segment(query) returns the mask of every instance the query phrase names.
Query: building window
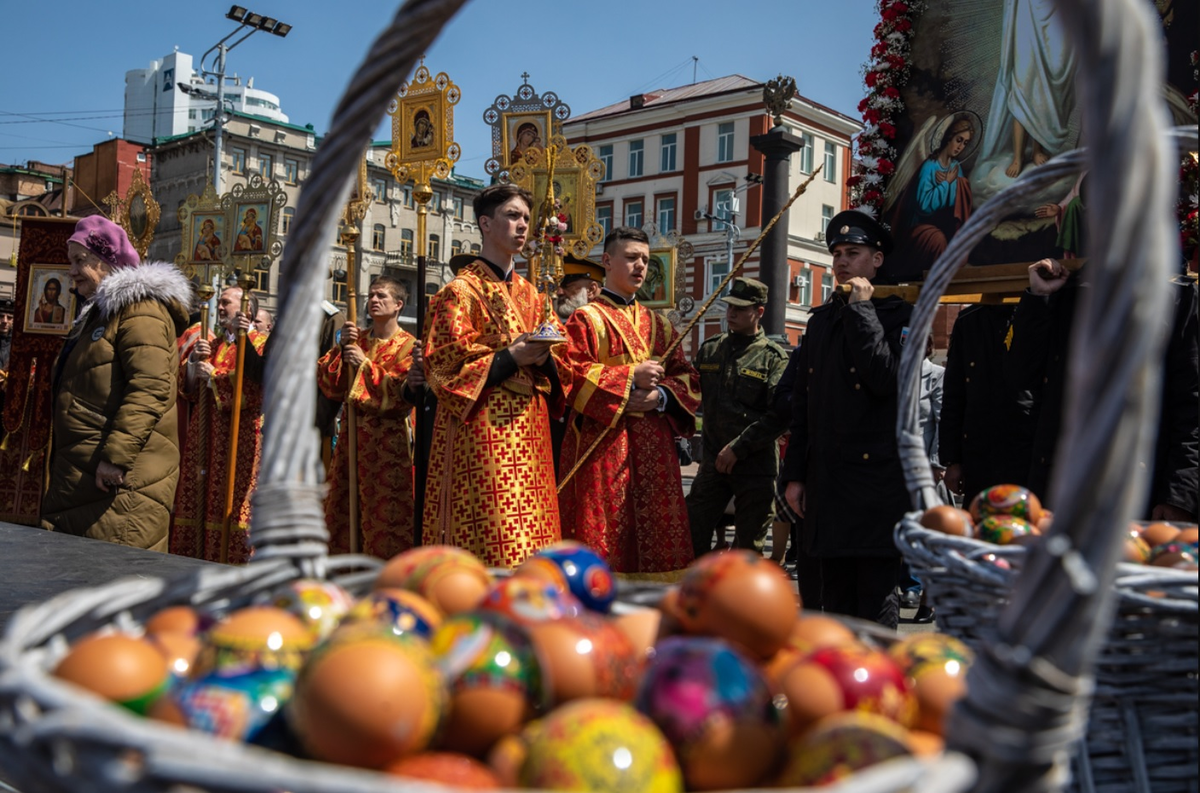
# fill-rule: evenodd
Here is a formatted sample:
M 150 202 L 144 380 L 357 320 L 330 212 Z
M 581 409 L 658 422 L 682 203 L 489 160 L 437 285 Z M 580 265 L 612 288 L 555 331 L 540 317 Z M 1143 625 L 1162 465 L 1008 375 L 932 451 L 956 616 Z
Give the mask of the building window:
M 728 275 L 730 268 L 730 264 L 727 258 L 721 257 L 719 258 L 711 258 L 706 260 L 707 279 L 706 277 L 707 287 L 705 293 L 705 297 L 711 295 L 720 285 L 722 280 Z
M 734 206 L 734 190 L 730 188 L 718 190 L 713 193 L 713 209 L 712 214 L 716 217 L 723 220 L 732 221 L 736 214 Z
M 638 140 L 630 141 L 629 148 L 629 178 L 638 177 L 643 176 L 644 160 L 644 140 Z
M 413 254 L 414 244 L 414 232 L 410 229 L 402 229 L 401 236 L 400 253 L 405 263 L 411 263 Z
M 451 257 L 459 255 L 463 252 L 463 245 L 462 241 L 456 240 L 452 242 L 450 247 L 451 253 Z
M 215 109 L 201 109 L 201 118 L 206 121 L 212 120 L 215 116 Z
M 837 183 L 836 172 L 837 168 L 836 159 L 836 147 L 834 143 L 827 140 L 824 144 L 825 157 L 824 155 L 824 178 L 826 182 L 833 183 Z
M 602 179 L 604 181 L 613 179 L 613 163 L 614 159 L 613 150 L 613 145 L 600 145 L 597 150 L 598 157 L 604 166 L 604 173 Z
M 342 268 L 335 268 L 334 274 L 333 289 L 332 297 L 334 302 L 345 304 L 347 300 L 347 279 L 348 275 L 346 270 Z
M 675 133 L 663 134 L 661 139 L 660 160 L 660 172 L 672 172 L 676 170 L 677 134 Z
M 455 197 L 453 200 L 453 210 L 454 218 L 461 221 L 464 217 L 464 203 L 462 197 Z
M 262 177 L 266 180 L 270 180 L 273 176 L 273 158 L 271 155 L 259 154 L 259 171 Z
M 146 154 L 143 152 L 138 152 L 136 156 L 136 162 L 142 163 L 146 162 Z
M 427 261 L 437 262 L 440 261 L 440 236 L 432 233 L 429 238 Z
M 372 180 L 371 188 L 374 193 L 374 200 L 378 203 L 386 203 L 387 199 L 387 183 L 385 179 L 381 178 Z
M 676 219 L 676 200 L 674 196 L 662 197 L 657 200 L 657 222 L 660 233 L 665 234 L 675 229 Z
M 643 203 L 640 199 L 633 201 L 629 201 L 625 203 L 625 214 L 624 225 L 635 228 L 640 228 L 643 223 Z
M 810 306 L 812 295 L 812 281 L 810 272 L 806 269 L 802 268 L 794 278 L 798 288 L 798 303 L 804 306 Z
M 285 207 L 282 213 L 282 229 L 281 234 L 286 235 L 289 233 L 295 213 L 295 209 L 291 207 Z
M 823 240 L 827 232 L 829 222 L 831 221 L 834 215 L 834 207 L 827 205 L 822 205 L 822 220 L 819 239 Z
M 612 204 L 605 205 L 596 207 L 596 221 L 601 227 L 606 237 L 612 230 Z
M 717 162 L 729 162 L 734 160 L 734 122 L 726 122 L 718 125 L 718 134 L 717 139 L 718 147 Z
M 196 127 L 193 125 L 189 125 L 188 129 L 188 133 L 191 133 L 196 131 Z
M 255 280 L 255 285 L 252 290 L 265 293 L 270 292 L 270 271 L 266 269 L 255 268 L 254 272 Z
M 237 148 L 231 148 L 230 152 L 232 163 L 232 171 L 236 174 L 244 174 L 246 166 L 246 155 L 245 150 Z
M 398 188 L 401 193 L 403 206 L 407 208 L 413 208 L 412 188 L 406 184 Z
M 829 272 L 824 272 L 821 277 L 821 301 L 823 305 L 828 302 L 832 294 L 833 288 L 833 275 Z
M 188 110 L 188 116 L 189 120 L 195 120 L 197 117 L 197 110 L 193 108 Z
M 814 146 L 813 136 L 807 132 L 800 135 L 802 141 L 802 145 L 799 154 L 800 172 L 804 174 L 811 173 L 813 168 Z
M 437 212 L 442 210 L 442 196 L 438 191 L 433 191 L 430 203 L 430 207 L 431 211 Z
M 384 250 L 385 244 L 385 226 L 382 224 L 374 224 L 372 234 L 372 249 L 378 251 Z
M 297 160 L 285 159 L 285 179 L 288 184 L 297 184 L 298 182 L 299 164 Z

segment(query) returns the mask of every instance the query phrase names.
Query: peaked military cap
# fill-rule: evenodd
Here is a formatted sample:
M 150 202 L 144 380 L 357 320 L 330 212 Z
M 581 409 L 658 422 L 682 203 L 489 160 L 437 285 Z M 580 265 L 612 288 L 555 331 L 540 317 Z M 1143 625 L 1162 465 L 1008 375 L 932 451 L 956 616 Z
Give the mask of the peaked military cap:
M 876 248 L 886 255 L 891 252 L 893 245 L 892 237 L 882 225 L 865 213 L 854 210 L 848 210 L 837 214 L 829 222 L 826 232 L 827 247 L 831 252 L 837 244 L 863 244 Z
M 560 282 L 561 287 L 570 283 L 585 278 L 600 284 L 604 284 L 605 276 L 605 271 L 602 265 L 590 259 L 577 257 L 570 253 L 566 253 L 563 258 L 563 265 L 564 275 Z
M 721 298 L 722 302 L 736 306 L 766 305 L 769 291 L 767 285 L 757 280 L 743 277 L 733 279 L 729 294 Z

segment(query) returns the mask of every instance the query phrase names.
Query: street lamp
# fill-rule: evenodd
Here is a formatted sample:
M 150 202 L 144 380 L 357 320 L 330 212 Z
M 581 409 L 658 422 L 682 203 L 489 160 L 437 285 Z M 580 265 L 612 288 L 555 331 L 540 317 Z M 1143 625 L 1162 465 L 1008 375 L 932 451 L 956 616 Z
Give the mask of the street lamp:
M 261 29 L 283 38 L 289 33 L 292 27 L 273 18 L 250 12 L 245 7 L 233 5 L 225 17 L 239 24 L 237 28 L 204 53 L 200 60 L 201 74 L 207 77 L 215 77 L 217 89 L 215 99 L 217 105 L 214 117 L 214 169 L 213 184 L 215 192 L 220 195 L 222 191 L 221 176 L 221 165 L 223 150 L 224 92 L 226 54 Z M 178 87 L 191 95 L 200 95 L 191 87 L 179 82 Z M 226 42 L 248 27 L 247 33 L 226 47 Z M 215 62 L 206 69 L 204 64 L 215 51 Z
M 737 194 L 753 187 L 762 186 L 762 176 L 755 174 L 750 174 L 745 177 L 746 183 L 736 187 L 731 192 L 729 205 L 724 213 L 716 214 L 705 211 L 697 214 L 711 222 L 722 224 L 726 235 L 726 247 L 728 267 L 732 270 L 734 263 L 733 251 L 735 243 L 740 239 L 741 231 L 735 222 L 739 207 L 738 202 L 736 198 Z M 721 172 L 710 184 L 714 181 L 725 181 L 732 180 L 736 182 L 737 177 L 727 172 Z

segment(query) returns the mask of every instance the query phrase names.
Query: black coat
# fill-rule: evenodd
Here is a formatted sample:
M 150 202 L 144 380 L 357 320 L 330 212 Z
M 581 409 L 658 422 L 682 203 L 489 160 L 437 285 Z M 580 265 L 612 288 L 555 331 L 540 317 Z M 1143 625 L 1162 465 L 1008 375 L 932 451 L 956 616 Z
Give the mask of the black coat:
M 1170 504 L 1185 510 L 1195 519 L 1197 514 L 1198 464 L 1198 438 L 1200 434 L 1200 396 L 1197 347 L 1196 284 L 1182 277 L 1172 283 L 1172 309 L 1164 319 L 1172 323 L 1163 362 L 1162 404 L 1154 459 L 1143 462 L 1153 470 L 1148 504 L 1143 508 L 1144 518 L 1156 504 Z M 1023 294 L 1013 321 L 1013 338 L 1007 362 L 1008 375 L 1018 386 L 1033 387 L 1035 428 L 1028 486 L 1047 502 L 1053 474 L 1059 436 L 1062 430 L 1062 410 L 1066 387 L 1070 331 L 1081 290 L 1074 276 L 1060 290 L 1049 297 Z
M 803 540 L 807 550 L 817 557 L 898 556 L 892 539 L 893 527 L 911 506 L 898 456 L 896 439 L 897 381 L 903 331 L 911 315 L 911 306 L 897 297 L 847 304 L 840 296 L 814 310 L 800 345 L 793 353 L 796 367 L 792 395 L 792 429 L 782 480 L 805 482 L 807 499 Z
M 960 313 L 953 327 L 944 376 L 942 410 L 939 428 L 939 462 L 944 466 L 961 465 L 964 498 L 967 503 L 981 490 L 996 484 L 1015 484 L 1027 486 L 1032 439 L 1029 393 L 1021 395 L 1006 383 L 1004 376 L 1005 342 L 1015 306 L 999 304 L 970 306 Z

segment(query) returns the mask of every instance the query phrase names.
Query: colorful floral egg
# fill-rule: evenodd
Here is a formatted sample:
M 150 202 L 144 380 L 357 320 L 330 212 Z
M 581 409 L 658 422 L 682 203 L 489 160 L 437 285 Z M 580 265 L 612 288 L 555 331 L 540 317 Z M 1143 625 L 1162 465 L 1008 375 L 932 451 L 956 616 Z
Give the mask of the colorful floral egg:
M 796 621 L 800 603 L 792 582 L 779 566 L 755 551 L 735 550 L 704 555 L 687 569 L 681 581 L 674 612 L 684 630 L 691 635 L 719 636 L 757 660 L 768 660 L 786 644 Z
M 896 663 L 883 652 L 864 647 L 839 646 L 818 649 L 809 656 L 808 661 L 820 665 L 830 672 L 842 692 L 846 709 L 866 711 L 884 716 L 906 727 L 910 725 L 915 715 L 915 703 L 908 682 Z
M 904 674 L 912 676 L 918 673 L 926 666 L 939 666 L 952 668 L 954 674 L 963 673 L 973 664 L 974 656 L 971 650 L 960 640 L 947 634 L 929 632 L 910 635 L 893 644 L 888 650 L 888 655 L 897 665 Z
M 223 738 L 242 741 L 251 741 L 292 697 L 296 676 L 293 671 L 281 667 L 229 674 L 212 673 L 185 681 L 154 706 L 149 715 L 160 720 L 178 724 Z
M 551 582 L 534 577 L 514 576 L 497 580 L 478 607 L 481 610 L 500 614 L 522 625 L 527 625 L 577 616 L 584 611 L 584 607 L 571 593 Z
M 519 773 L 520 784 L 525 787 L 556 791 L 636 791 L 640 793 L 681 793 L 684 789 L 681 772 L 668 742 L 649 719 L 627 704 L 604 699 L 583 699 L 562 706 L 539 721 L 526 735 L 527 753 Z
M 550 690 L 551 702 L 557 704 L 580 698 L 605 697 L 628 701 L 635 695 L 643 661 L 630 639 L 606 618 L 585 610 L 575 617 L 532 624 L 527 629 L 541 661 Z
M 634 704 L 657 725 L 674 748 L 689 789 L 721 789 L 754 786 L 775 763 L 783 740 L 782 722 L 765 678 L 755 665 L 720 639 L 693 637 L 670 637 L 659 643 L 653 658 L 648 664 Z
M 216 624 L 205 634 L 202 648 L 193 667 L 192 676 L 197 677 L 206 675 L 211 672 L 232 676 L 264 669 L 285 669 L 296 672 L 314 644 L 310 629 L 291 613 L 272 606 L 252 606 L 235 611 Z
M 978 524 L 976 528 L 978 539 L 998 545 L 1005 545 L 1012 544 L 1020 538 L 1033 536 L 1035 531 L 1032 525 L 1027 521 L 1021 518 L 1009 515 L 1000 514 L 986 515 Z
M 803 787 L 828 785 L 878 763 L 913 754 L 907 731 L 892 721 L 876 714 L 861 712 L 833 714 L 821 720 L 812 729 L 792 740 L 788 747 L 786 764 L 776 783 L 778 787 Z
M 368 623 L 384 626 L 396 635 L 409 634 L 426 641 L 430 640 L 443 619 L 442 614 L 425 599 L 413 592 L 394 588 L 386 588 L 373 591 L 354 604 L 342 620 L 344 626 Z
M 518 625 L 501 616 L 485 612 L 473 612 L 449 618 L 434 634 L 431 647 L 450 689 L 451 705 L 441 748 L 482 757 L 501 736 L 516 732 L 534 713 L 545 705 L 547 693 L 541 666 L 530 638 Z
M 1162 567 L 1171 567 L 1179 569 L 1195 569 L 1197 562 L 1197 550 L 1195 545 L 1176 542 L 1171 542 L 1156 546 L 1150 551 L 1149 561 L 1150 565 Z
M 460 548 L 442 545 L 432 545 L 412 549 L 396 556 L 387 562 L 377 578 L 375 588 L 400 588 L 415 592 L 425 598 L 444 614 L 449 615 L 471 610 L 477 606 L 490 587 L 491 579 L 486 568 L 473 554 Z
M 1137 564 L 1145 564 L 1149 562 L 1151 551 L 1152 550 L 1148 543 L 1136 532 L 1131 532 L 1126 538 L 1124 543 L 1123 556 L 1124 561 Z
M 373 635 L 335 635 L 312 654 L 297 679 L 295 694 L 286 712 L 292 729 L 308 754 L 319 760 L 367 768 L 385 768 L 399 759 L 426 749 L 437 731 L 448 706 L 448 689 L 427 643 L 411 636 L 377 632 Z
M 315 643 L 322 641 L 330 635 L 353 605 L 353 598 L 345 589 L 334 583 L 318 579 L 299 579 L 289 583 L 274 594 L 271 604 L 296 616 L 308 627 Z
M 1036 525 L 1041 518 L 1043 510 L 1039 499 L 1033 492 L 1021 486 L 1009 484 L 1001 484 L 986 489 L 978 494 L 971 502 L 969 511 L 974 522 L 978 524 L 986 515 L 1008 515 L 1022 519 Z
M 602 613 L 608 613 L 616 597 L 616 584 L 610 568 L 602 558 L 586 545 L 572 541 L 564 541 L 538 551 L 514 571 L 514 576 L 529 576 L 550 581 L 574 595 L 588 609 Z

